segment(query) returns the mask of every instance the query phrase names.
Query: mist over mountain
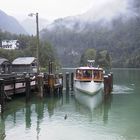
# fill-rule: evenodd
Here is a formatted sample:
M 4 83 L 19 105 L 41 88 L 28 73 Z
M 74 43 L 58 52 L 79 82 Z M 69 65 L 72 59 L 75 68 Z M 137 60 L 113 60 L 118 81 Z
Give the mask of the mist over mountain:
M 0 10 L 0 28 L 2 31 L 6 31 L 11 33 L 20 34 L 27 34 L 27 32 L 25 30 L 15 18 L 6 14 L 6 13 Z
M 124 0 L 123 0 L 120 5 L 120 1 L 108 1 L 107 3 L 101 4 L 100 3 L 92 6 L 93 7 L 86 12 L 80 15 L 78 15 L 62 18 L 57 19 L 51 24 L 46 28 L 49 30 L 56 28 L 60 26 L 65 26 L 67 28 L 72 29 L 76 27 L 78 25 L 79 28 L 81 29 L 87 25 L 90 24 L 94 24 L 99 23 L 103 25 L 110 24 L 110 22 L 114 19 L 121 17 L 122 18 L 123 16 L 124 20 L 129 18 L 134 15 L 133 14 L 131 10 L 129 8 L 128 2 L 127 2 Z M 78 27 L 77 31 L 79 29 Z
M 69 17 L 64 18 L 55 20 L 54 22 L 45 29 L 42 30 L 40 34 L 42 40 L 47 40 L 53 45 L 57 52 L 63 66 L 75 66 L 79 63 L 81 55 L 85 52 L 85 50 L 90 48 L 94 48 L 98 51 L 99 50 L 107 50 L 110 54 L 112 58 L 112 67 L 140 67 L 140 40 L 139 42 L 140 36 L 140 21 L 139 13 L 134 11 L 139 7 L 134 8 L 136 4 L 133 2 L 133 6 L 127 5 L 126 7 L 119 10 L 118 11 L 111 8 L 109 9 L 105 8 L 102 11 L 102 6 L 96 13 L 94 9 L 91 9 L 85 13 L 77 16 Z M 110 6 L 114 6 L 111 3 Z M 120 6 L 118 4 L 118 9 Z M 132 1 L 128 1 L 131 3 Z M 139 0 L 134 0 L 137 1 Z
M 21 24 L 28 33 L 28 34 L 32 35 L 36 35 L 36 21 L 35 17 L 33 18 L 28 18 L 22 21 Z M 48 27 L 46 26 L 50 24 L 50 22 L 48 20 L 44 19 L 40 18 L 42 19 L 39 18 L 39 31 L 43 30 L 41 29 Z

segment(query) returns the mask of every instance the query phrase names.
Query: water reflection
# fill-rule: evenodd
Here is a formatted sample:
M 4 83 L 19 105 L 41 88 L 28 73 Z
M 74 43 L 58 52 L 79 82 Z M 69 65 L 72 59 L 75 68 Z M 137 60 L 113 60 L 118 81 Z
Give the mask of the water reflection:
M 84 93 L 77 90 L 75 93 L 75 97 L 78 102 L 83 105 L 87 107 L 89 107 L 87 108 L 91 111 L 93 111 L 93 109 L 97 107 L 102 103 L 103 99 L 103 91 L 102 90 L 100 91 L 96 94 L 92 96 L 89 95 Z
M 93 120 L 94 117 L 96 117 L 96 115 L 102 117 L 102 119 L 105 125 L 106 124 L 108 123 L 108 116 L 110 108 L 111 110 L 112 95 L 110 95 L 104 96 L 104 94 L 102 90 L 100 91 L 95 95 L 91 96 L 86 94 L 79 91 L 75 92 L 75 97 L 76 101 L 80 104 L 80 107 L 86 107 L 85 110 L 87 113 L 87 108 L 88 108 L 91 120 Z M 79 112 L 81 110 L 80 108 Z M 86 114 L 85 112 L 84 114 Z
M 103 120 L 104 124 L 107 124 L 108 123 L 109 115 L 108 116 L 109 112 L 110 108 L 111 109 L 112 95 L 108 95 L 110 96 L 104 96 L 103 109 Z
M 31 126 L 31 105 L 32 104 L 28 103 L 26 105 L 25 112 L 26 110 L 25 115 L 26 128 L 30 128 Z
M 0 140 L 4 140 L 6 136 L 5 133 L 5 121 L 2 121 L 2 117 L 0 117 Z
M 99 93 L 94 96 L 89 96 L 83 93 L 77 92 L 76 92 L 74 97 L 71 92 L 67 93 L 63 93 L 65 94 L 60 98 L 56 97 L 51 97 L 45 98 L 41 100 L 36 98 L 37 97 L 33 97 L 30 102 L 26 103 L 24 99 L 19 99 L 8 103 L 7 105 L 7 109 L 3 115 L 3 118 L 1 118 L 0 123 L 0 140 L 10 139 L 11 137 L 14 139 L 25 139 L 28 137 L 31 139 L 38 139 L 36 140 L 42 139 L 42 134 L 48 137 L 48 133 L 44 134 L 45 129 L 51 131 L 53 131 L 48 128 L 55 128 L 56 125 L 61 125 L 61 127 L 67 129 L 67 124 L 70 127 L 74 126 L 71 124 L 74 124 L 86 126 L 85 118 L 88 117 L 87 119 L 96 118 L 94 117 L 100 116 L 102 121 L 107 122 L 108 120 L 108 116 L 109 108 L 111 108 L 105 104 L 108 104 L 108 99 L 104 104 L 104 98 L 103 93 L 101 90 Z M 85 107 L 84 111 L 82 115 L 81 114 L 80 110 L 77 110 L 77 106 L 81 109 Z M 93 114 L 94 109 L 99 109 L 94 113 Z M 65 121 L 64 116 L 67 115 L 67 119 Z M 93 124 L 95 120 L 91 120 Z M 66 126 L 63 126 L 64 123 Z M 78 122 L 76 121 L 79 120 Z

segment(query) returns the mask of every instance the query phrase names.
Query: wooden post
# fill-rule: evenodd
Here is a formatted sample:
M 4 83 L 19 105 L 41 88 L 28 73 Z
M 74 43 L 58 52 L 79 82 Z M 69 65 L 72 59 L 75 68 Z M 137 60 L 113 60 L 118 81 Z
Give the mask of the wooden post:
M 49 74 L 48 77 L 48 85 L 50 94 L 53 95 L 54 91 L 54 81 L 55 83 L 54 79 L 55 81 L 54 74 Z
M 113 89 L 113 73 L 112 72 L 110 73 L 111 79 L 111 92 Z
M 109 73 L 108 75 L 108 81 L 109 93 L 111 92 L 111 77 Z
M 45 92 L 44 97 L 48 92 L 48 74 L 46 73 L 44 73 L 44 79 L 43 77 L 44 83 L 44 94 Z
M 104 76 L 104 92 L 106 95 L 109 94 L 109 78 L 106 74 L 106 76 Z
M 27 102 L 30 98 L 30 92 L 31 88 L 30 83 L 30 77 L 28 75 L 25 77 L 26 87 L 26 100 Z
M 66 91 L 69 91 L 69 72 L 66 72 Z
M 1 112 L 0 113 L 3 113 L 4 111 L 5 103 L 4 90 L 4 79 L 0 79 L 0 98 Z
M 13 92 L 15 95 L 16 91 L 16 77 L 13 77 Z
M 74 73 L 71 73 L 71 91 L 73 91 L 74 78 Z
M 62 93 L 63 89 L 63 74 L 61 73 L 59 73 L 59 82 L 60 84 L 59 93 Z
M 44 84 L 44 80 L 42 75 L 38 75 L 38 79 L 37 77 L 38 81 L 38 85 L 39 97 L 42 98 L 43 98 L 43 92 Z
M 108 74 L 109 80 L 109 92 L 111 92 L 113 88 L 113 76 L 110 72 L 110 74 Z

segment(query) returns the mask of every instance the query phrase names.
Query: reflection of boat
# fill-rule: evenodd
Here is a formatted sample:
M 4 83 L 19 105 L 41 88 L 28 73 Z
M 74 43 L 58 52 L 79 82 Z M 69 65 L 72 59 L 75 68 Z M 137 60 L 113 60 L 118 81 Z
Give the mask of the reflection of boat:
M 75 92 L 75 97 L 78 102 L 91 110 L 91 111 L 102 103 L 103 99 L 103 92 L 101 89 L 96 95 L 92 96 L 91 96 L 87 94 L 85 94 L 79 91 Z
M 75 89 L 76 89 L 83 92 L 87 93 L 91 95 L 93 95 L 97 92 L 102 88 L 103 88 L 103 69 L 101 68 L 92 66 L 92 63 L 95 61 L 90 61 L 92 60 L 88 61 L 89 63 L 89 65 L 85 67 L 80 67 L 76 69 L 74 81 L 75 81 Z

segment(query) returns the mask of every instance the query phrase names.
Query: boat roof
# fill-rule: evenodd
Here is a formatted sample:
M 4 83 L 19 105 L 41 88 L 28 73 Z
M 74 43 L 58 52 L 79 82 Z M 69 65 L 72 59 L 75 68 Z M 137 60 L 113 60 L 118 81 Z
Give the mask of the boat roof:
M 87 67 L 79 67 L 75 69 L 86 70 L 104 70 L 102 68 L 96 67 L 91 67 L 85 66 Z

